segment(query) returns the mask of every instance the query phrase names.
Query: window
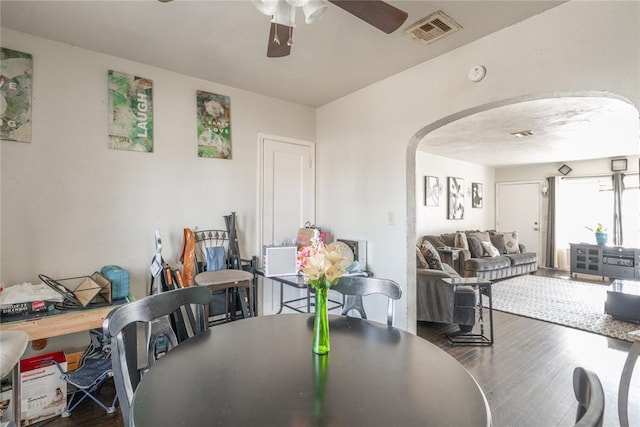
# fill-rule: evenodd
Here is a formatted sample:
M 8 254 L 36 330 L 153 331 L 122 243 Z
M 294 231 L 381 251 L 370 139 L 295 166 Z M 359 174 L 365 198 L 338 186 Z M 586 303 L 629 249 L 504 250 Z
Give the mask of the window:
M 568 248 L 569 243 L 595 243 L 594 233 L 585 227 L 595 228 L 596 224 L 600 222 L 605 226 L 609 234 L 613 234 L 613 192 L 611 176 L 578 178 L 560 177 L 557 191 L 556 208 L 557 249 Z M 622 198 L 623 247 L 640 247 L 640 192 L 638 184 L 638 174 L 627 174 L 624 178 L 625 189 Z M 610 235 L 609 244 L 613 243 Z

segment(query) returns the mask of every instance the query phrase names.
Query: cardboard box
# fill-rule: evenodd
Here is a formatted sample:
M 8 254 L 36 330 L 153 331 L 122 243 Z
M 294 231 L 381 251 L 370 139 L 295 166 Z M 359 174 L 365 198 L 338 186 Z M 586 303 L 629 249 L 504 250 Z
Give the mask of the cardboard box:
M 57 361 L 64 371 L 68 367 L 64 353 L 62 351 L 20 360 L 20 374 L 21 386 L 20 390 L 21 406 L 21 426 L 27 426 L 46 419 L 59 415 L 64 411 L 66 404 L 67 384 L 55 364 L 47 360 L 53 359 Z
M 75 352 L 65 352 L 65 355 L 67 363 L 67 372 L 71 372 L 74 371 L 79 368 L 80 361 L 82 354 L 83 356 L 84 351 L 79 351 Z

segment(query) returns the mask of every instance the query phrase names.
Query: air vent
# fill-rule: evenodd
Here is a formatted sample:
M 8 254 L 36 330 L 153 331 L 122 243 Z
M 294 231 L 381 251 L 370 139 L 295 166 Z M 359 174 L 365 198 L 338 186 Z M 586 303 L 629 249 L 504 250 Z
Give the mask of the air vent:
M 405 32 L 415 39 L 426 43 L 430 43 L 446 35 L 460 30 L 463 27 L 457 23 L 451 18 L 441 11 L 438 11 L 420 20 L 409 27 Z

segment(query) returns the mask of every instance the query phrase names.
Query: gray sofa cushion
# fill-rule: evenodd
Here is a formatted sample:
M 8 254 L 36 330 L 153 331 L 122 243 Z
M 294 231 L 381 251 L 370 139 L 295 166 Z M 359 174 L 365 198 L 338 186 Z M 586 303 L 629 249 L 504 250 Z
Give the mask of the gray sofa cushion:
M 512 265 L 510 259 L 505 256 L 497 256 L 499 257 L 494 257 L 472 258 L 466 261 L 465 269 L 469 270 L 480 271 L 496 270 L 510 267 Z
M 435 248 L 440 247 L 447 246 L 441 238 L 440 236 L 430 235 L 426 236 L 425 235 L 423 239 L 423 243 L 426 241 L 430 242 Z
M 444 244 L 443 246 L 455 247 L 455 233 L 445 233 L 440 236 Z
M 469 249 L 472 257 L 475 258 L 479 258 L 483 256 L 484 252 L 484 248 L 482 247 L 481 240 L 474 236 L 468 236 L 467 241 L 468 239 Z
M 537 254 L 532 252 L 527 253 L 511 254 L 504 255 L 511 261 L 511 265 L 516 266 L 514 265 L 519 265 L 533 263 L 537 262 Z

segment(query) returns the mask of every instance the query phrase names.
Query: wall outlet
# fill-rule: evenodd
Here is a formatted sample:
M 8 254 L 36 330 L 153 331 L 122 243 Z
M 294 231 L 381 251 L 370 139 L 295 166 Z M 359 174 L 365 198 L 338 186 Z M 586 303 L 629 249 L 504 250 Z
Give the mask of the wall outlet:
M 392 212 L 388 212 L 387 217 L 387 222 L 389 226 L 394 226 L 395 224 L 395 214 Z

